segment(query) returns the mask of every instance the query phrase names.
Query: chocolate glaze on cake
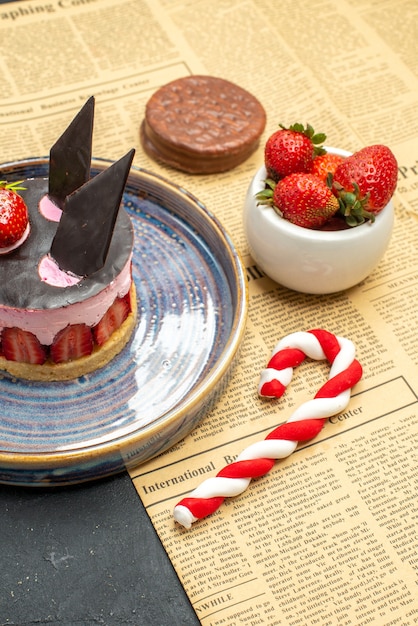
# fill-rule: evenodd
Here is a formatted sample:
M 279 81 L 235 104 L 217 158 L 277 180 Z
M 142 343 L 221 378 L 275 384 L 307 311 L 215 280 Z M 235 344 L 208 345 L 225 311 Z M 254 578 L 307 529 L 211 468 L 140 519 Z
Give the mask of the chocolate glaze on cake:
M 0 293 L 0 305 L 21 311 L 59 309 L 85 300 L 99 293 L 119 275 L 131 257 L 133 244 L 133 228 L 128 215 L 121 208 L 121 201 L 135 151 L 131 150 L 123 157 L 95 176 L 90 179 L 93 121 L 95 100 L 92 95 L 51 149 L 50 156 L 48 178 L 23 180 L 21 194 L 29 211 L 30 233 L 24 244 L 1 258 L 2 279 Z M 60 272 L 68 272 L 80 279 L 73 284 L 67 284 L 63 287 L 48 283 L 39 273 L 40 263 L 47 257 L 52 258 Z M 41 209 L 41 199 L 54 208 L 53 217 Z
M 194 174 L 207 174 L 225 171 L 237 166 L 249 157 L 256 149 L 266 123 L 266 113 L 260 102 L 246 90 L 226 80 L 214 77 L 197 75 L 181 78 L 171 82 L 157 90 L 146 105 L 145 116 L 140 129 L 140 139 L 145 152 L 153 158 L 180 170 Z
M 85 277 L 75 285 L 63 288 L 51 286 L 40 279 L 38 268 L 41 259 L 50 252 L 51 245 L 57 229 L 57 223 L 46 219 L 38 210 L 39 201 L 48 191 L 48 178 L 27 180 L 24 184 L 26 189 L 20 192 L 28 207 L 31 224 L 30 236 L 22 246 L 1 259 L 1 274 L 0 305 L 20 309 L 43 309 L 48 310 L 61 307 L 82 301 L 98 293 L 117 277 L 128 261 L 132 252 L 133 240 L 133 228 L 129 217 L 123 208 L 119 211 L 105 264 L 101 269 Z M 93 237 L 90 243 L 92 250 L 95 250 L 96 241 Z

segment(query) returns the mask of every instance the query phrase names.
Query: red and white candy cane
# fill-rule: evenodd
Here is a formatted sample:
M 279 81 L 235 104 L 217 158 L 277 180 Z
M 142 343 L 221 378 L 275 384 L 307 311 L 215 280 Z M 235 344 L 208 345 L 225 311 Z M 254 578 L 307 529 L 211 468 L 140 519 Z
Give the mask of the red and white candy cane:
M 275 465 L 275 460 L 287 457 L 296 449 L 298 443 L 312 439 L 320 432 L 327 418 L 344 410 L 349 402 L 352 388 L 362 377 L 362 367 L 355 357 L 355 347 L 351 341 L 321 329 L 316 329 L 305 332 L 298 332 L 288 335 L 277 344 L 266 369 L 262 371 L 259 389 L 259 394 L 265 397 L 279 397 L 283 395 L 292 377 L 294 367 L 302 363 L 306 357 L 316 360 L 327 360 L 331 365 L 328 381 L 321 387 L 312 400 L 303 403 L 290 417 L 287 422 L 280 425 L 267 435 L 265 439 L 251 445 L 238 455 L 236 461 L 226 466 L 215 476 L 204 481 L 187 497 L 183 499 L 175 506 L 173 514 L 176 521 L 185 527 L 190 528 L 192 523 L 213 513 L 220 507 L 226 497 L 233 497 L 245 491 L 252 479 L 265 475 Z

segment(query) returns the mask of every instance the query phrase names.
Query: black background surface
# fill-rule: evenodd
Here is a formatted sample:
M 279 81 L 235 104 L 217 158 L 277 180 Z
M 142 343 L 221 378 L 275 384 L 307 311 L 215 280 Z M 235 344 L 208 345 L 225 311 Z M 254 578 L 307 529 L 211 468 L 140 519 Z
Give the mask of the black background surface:
M 155 532 L 129 476 L 125 472 L 115 477 L 81 485 L 62 488 L 25 488 L 0 485 L 0 625 L 36 625 L 91 626 L 133 625 L 138 626 L 196 626 L 200 623 Z

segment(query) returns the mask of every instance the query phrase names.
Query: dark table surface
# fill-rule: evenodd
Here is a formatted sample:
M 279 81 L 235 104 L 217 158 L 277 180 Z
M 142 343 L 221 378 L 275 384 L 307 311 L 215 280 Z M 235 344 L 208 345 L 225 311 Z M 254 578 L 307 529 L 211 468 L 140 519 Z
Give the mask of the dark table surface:
M 156 626 L 194 626 L 200 623 L 195 614 L 128 475 L 124 473 L 118 476 L 82 485 L 63 488 L 24 488 L 0 485 L 0 625 L 14 625 L 111 626 L 115 625 Z

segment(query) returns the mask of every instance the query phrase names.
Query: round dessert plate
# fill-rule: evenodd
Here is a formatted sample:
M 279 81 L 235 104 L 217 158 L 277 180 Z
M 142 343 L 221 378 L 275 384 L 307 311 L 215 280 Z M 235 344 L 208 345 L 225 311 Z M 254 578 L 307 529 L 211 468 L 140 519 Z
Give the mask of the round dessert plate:
M 144 462 L 167 449 L 186 436 L 213 406 L 225 387 L 233 368 L 244 333 L 248 306 L 247 280 L 239 256 L 225 230 L 214 216 L 194 197 L 185 190 L 151 172 L 132 167 L 123 198 L 124 207 L 132 219 L 135 234 L 133 272 L 138 302 L 138 319 L 135 331 L 127 347 L 104 368 L 73 381 L 45 383 L 20 380 L 0 371 L 0 482 L 19 485 L 51 486 L 77 483 L 110 475 Z M 0 168 L 0 177 L 9 181 L 48 176 L 48 158 L 43 158 L 3 164 Z M 92 176 L 108 167 L 110 162 L 94 158 L 92 165 Z

